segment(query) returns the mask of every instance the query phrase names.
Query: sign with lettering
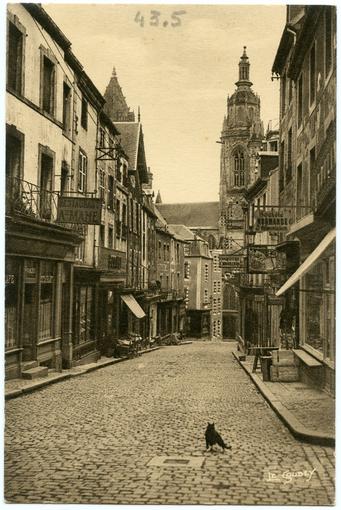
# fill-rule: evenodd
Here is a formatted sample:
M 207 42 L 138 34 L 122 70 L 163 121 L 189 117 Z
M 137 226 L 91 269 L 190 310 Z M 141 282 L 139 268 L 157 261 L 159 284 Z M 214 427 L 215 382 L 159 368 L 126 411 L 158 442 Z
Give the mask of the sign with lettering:
M 58 212 L 57 221 L 61 223 L 88 224 L 86 225 L 101 225 L 102 205 L 102 200 L 99 198 L 77 197 L 68 197 L 60 196 L 58 203 Z
M 112 272 L 116 275 L 125 275 L 126 271 L 126 256 L 125 252 L 123 252 L 109 248 L 99 247 L 98 258 L 98 268 L 104 270 Z
M 219 255 L 219 267 L 225 270 L 230 271 L 236 270 L 239 271 L 244 269 L 244 258 L 239 255 L 221 254 L 223 255 Z
M 286 257 L 285 253 L 276 251 L 274 248 L 268 245 L 256 245 L 248 247 L 248 255 L 247 259 L 248 267 L 248 273 L 271 273 L 280 271 L 284 271 L 286 268 Z
M 282 210 L 278 209 L 273 209 L 269 210 L 255 210 L 255 230 L 258 232 L 270 231 L 280 232 L 287 231 L 289 227 L 290 223 L 290 219 L 288 215 Z

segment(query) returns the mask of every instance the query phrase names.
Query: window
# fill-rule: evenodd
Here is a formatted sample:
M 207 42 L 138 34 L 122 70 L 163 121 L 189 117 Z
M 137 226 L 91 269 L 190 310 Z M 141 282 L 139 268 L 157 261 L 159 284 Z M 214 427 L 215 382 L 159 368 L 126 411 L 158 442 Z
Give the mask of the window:
M 108 200 L 107 205 L 109 209 L 113 210 L 114 208 L 114 178 L 112 175 L 108 175 Z
M 100 225 L 100 230 L 99 241 L 99 245 L 103 247 L 105 246 L 105 225 Z
M 280 151 L 279 158 L 280 156 L 279 183 L 279 191 L 282 191 L 284 187 L 284 172 L 285 174 L 284 167 L 284 149 L 285 151 L 284 141 L 282 141 L 280 147 Z
M 88 124 L 88 102 L 83 96 L 82 100 L 81 109 L 81 126 L 85 129 L 87 130 Z
M 108 228 L 108 246 L 109 248 L 113 248 L 114 242 L 113 228 L 114 227 L 110 226 Z
M 300 127 L 302 123 L 303 117 L 303 80 L 302 73 L 298 81 L 297 90 L 297 101 L 298 121 L 298 127 Z
M 278 145 L 277 141 L 271 141 L 270 144 L 270 151 L 277 152 L 278 148 Z
M 42 151 L 40 154 L 40 214 L 41 218 L 49 220 L 52 219 L 52 197 L 53 175 L 53 167 L 54 163 L 52 155 L 48 154 Z
M 160 240 L 158 243 L 158 258 L 161 259 L 162 257 L 162 244 Z
M 282 116 L 285 114 L 286 106 L 286 92 L 287 82 L 286 75 L 284 75 L 281 80 L 281 114 Z
M 55 106 L 55 64 L 45 55 L 43 55 L 43 61 L 42 92 L 42 108 L 44 112 L 54 116 Z
M 106 147 L 105 146 L 105 130 L 102 128 L 100 128 L 99 131 L 99 146 L 102 148 Z
M 306 274 L 302 281 L 301 287 L 304 292 L 301 293 L 301 298 L 303 302 L 304 312 L 304 320 L 302 330 L 302 335 L 304 343 L 321 353 L 326 358 L 333 360 L 335 353 L 335 258 L 334 247 L 330 248 L 320 261 Z
M 99 170 L 99 193 L 100 197 L 105 204 L 105 172 L 101 167 Z
M 237 303 L 235 290 L 230 286 L 226 285 L 224 289 L 223 300 L 223 306 L 224 310 L 236 310 L 237 308 Z
M 24 37 L 22 32 L 11 22 L 9 22 L 8 31 L 8 50 L 7 73 L 7 86 L 12 90 L 19 94 L 23 94 L 23 45 Z
M 292 178 L 292 142 L 293 144 L 292 137 L 292 129 L 290 128 L 288 135 L 287 155 L 287 163 L 286 182 L 288 183 Z
M 67 83 L 64 82 L 63 85 L 63 129 L 66 134 L 69 134 L 71 129 L 71 87 L 69 87 Z
M 83 153 L 80 149 L 79 154 L 78 175 L 78 191 L 81 192 L 86 192 L 87 178 L 87 157 L 85 153 Z
M 329 77 L 328 76 L 331 70 L 332 64 L 333 41 L 332 38 L 332 7 L 326 7 L 325 10 L 325 77 Z
M 62 163 L 60 181 L 60 194 L 63 195 L 67 192 L 68 188 L 69 174 L 69 165 L 66 163 L 68 162 L 63 161 Z
M 289 95 L 288 100 L 290 106 L 292 99 L 292 95 L 293 83 L 291 79 L 288 80 Z
M 24 139 L 24 135 L 11 126 L 7 126 L 6 139 L 6 178 L 21 178 L 23 173 L 23 159 Z
M 298 208 L 297 211 L 297 219 L 301 219 L 304 215 L 304 209 L 301 208 L 305 205 L 305 189 L 303 177 L 303 170 L 302 163 L 300 163 L 297 168 L 297 204 Z
M 205 264 L 204 274 L 205 282 L 208 282 L 209 276 L 209 268 L 208 264 Z
M 237 151 L 234 155 L 234 186 L 240 187 L 245 185 L 245 164 L 244 155 L 242 151 Z
M 315 102 L 316 90 L 316 66 L 315 47 L 315 43 L 314 43 L 310 51 L 309 58 L 309 102 L 310 106 Z

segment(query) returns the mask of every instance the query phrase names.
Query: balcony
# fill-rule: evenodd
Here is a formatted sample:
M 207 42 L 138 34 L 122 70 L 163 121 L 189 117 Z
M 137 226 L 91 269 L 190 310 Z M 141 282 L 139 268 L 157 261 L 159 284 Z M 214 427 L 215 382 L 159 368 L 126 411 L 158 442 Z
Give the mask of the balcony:
M 17 214 L 26 216 L 34 219 L 51 223 L 57 223 L 58 192 L 42 189 L 37 185 L 15 177 L 10 177 L 6 179 L 6 214 L 10 215 Z

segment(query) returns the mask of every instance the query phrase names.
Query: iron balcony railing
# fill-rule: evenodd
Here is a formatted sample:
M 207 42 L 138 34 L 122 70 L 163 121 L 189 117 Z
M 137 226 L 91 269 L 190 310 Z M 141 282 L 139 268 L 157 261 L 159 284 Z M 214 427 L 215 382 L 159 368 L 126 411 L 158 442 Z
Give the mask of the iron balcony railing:
M 35 184 L 16 177 L 8 177 L 6 180 L 6 214 L 11 214 L 15 213 L 24 215 L 36 219 L 52 223 L 57 222 L 58 192 L 46 190 L 41 188 Z
M 47 223 L 53 223 L 77 233 L 80 237 L 85 237 L 87 229 L 87 225 L 71 223 L 62 223 L 57 220 L 59 192 L 44 189 L 32 183 L 16 177 L 6 177 L 6 215 L 19 214 L 37 220 L 43 221 Z

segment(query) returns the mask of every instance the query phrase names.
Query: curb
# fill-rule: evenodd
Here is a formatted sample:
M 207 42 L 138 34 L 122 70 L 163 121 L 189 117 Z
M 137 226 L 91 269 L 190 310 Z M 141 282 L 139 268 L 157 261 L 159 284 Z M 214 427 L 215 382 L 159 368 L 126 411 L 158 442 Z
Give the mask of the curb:
M 258 379 L 253 373 L 249 371 L 242 361 L 239 360 L 239 354 L 232 350 L 233 357 L 237 360 L 239 364 L 249 376 L 252 381 L 262 395 L 284 424 L 296 438 L 310 443 L 315 444 L 334 447 L 335 445 L 335 437 L 319 432 L 312 431 L 304 426 L 281 402 L 266 386 L 263 382 Z
M 55 383 L 65 380 L 80 376 L 111 365 L 125 361 L 131 359 L 127 357 L 123 357 L 121 358 L 116 358 L 104 361 L 96 366 L 92 366 L 76 372 L 68 372 L 59 374 L 54 377 L 49 379 L 36 382 L 31 385 L 22 388 L 9 391 L 5 394 L 5 401 L 20 397 L 38 390 Z M 141 351 L 140 354 L 146 354 L 153 351 L 157 350 L 161 348 L 161 346 L 157 346 L 152 348 Z

